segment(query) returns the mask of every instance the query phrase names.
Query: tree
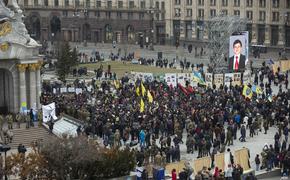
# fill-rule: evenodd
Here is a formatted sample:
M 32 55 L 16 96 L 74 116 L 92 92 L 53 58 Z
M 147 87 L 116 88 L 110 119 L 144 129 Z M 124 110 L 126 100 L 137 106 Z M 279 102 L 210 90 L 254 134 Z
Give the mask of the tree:
M 60 80 L 63 81 L 65 81 L 67 75 L 71 72 L 71 68 L 75 67 L 78 63 L 78 58 L 76 49 L 71 50 L 70 46 L 68 42 L 65 42 L 65 43 L 61 45 L 60 51 L 58 56 L 57 69 L 57 75 L 58 75 Z
M 58 180 L 75 179 L 89 180 L 90 179 L 100 179 L 118 177 L 127 175 L 135 168 L 135 154 L 128 149 L 121 150 L 117 149 L 107 149 L 99 146 L 98 144 L 88 141 L 86 137 L 81 136 L 74 138 L 66 138 L 60 139 L 56 138 L 52 138 L 45 142 L 40 147 L 36 148 L 26 156 L 22 154 L 13 154 L 7 157 L 7 169 L 9 169 L 8 174 L 18 176 L 24 179 L 54 179 Z

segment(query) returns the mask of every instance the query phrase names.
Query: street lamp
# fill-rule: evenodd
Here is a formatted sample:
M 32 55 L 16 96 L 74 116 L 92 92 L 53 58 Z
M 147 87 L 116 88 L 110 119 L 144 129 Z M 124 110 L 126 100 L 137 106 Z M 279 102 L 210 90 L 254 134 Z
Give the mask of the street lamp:
M 7 152 L 8 151 L 12 148 L 8 145 L 6 144 L 0 144 L 0 152 L 4 152 L 4 174 L 5 180 L 8 180 L 7 173 L 7 167 L 5 166 L 7 166 L 6 162 Z
M 149 45 L 150 49 L 150 50 L 154 51 L 154 39 L 153 41 L 154 37 L 154 17 L 155 9 L 151 7 L 150 8 L 147 12 L 148 14 L 149 12 L 150 18 L 150 47 Z

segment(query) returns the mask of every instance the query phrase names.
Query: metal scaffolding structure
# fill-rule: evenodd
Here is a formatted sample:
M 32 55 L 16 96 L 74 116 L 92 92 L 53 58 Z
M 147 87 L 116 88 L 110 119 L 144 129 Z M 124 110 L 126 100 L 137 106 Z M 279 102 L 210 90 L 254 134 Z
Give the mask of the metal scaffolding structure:
M 209 20 L 208 25 L 209 41 L 208 46 L 210 61 L 210 68 L 214 73 L 223 72 L 227 69 L 227 63 L 226 59 L 228 59 L 229 49 L 229 44 L 230 36 L 235 33 L 241 32 L 246 30 L 247 19 L 243 19 L 237 16 L 231 16 L 219 15 Z

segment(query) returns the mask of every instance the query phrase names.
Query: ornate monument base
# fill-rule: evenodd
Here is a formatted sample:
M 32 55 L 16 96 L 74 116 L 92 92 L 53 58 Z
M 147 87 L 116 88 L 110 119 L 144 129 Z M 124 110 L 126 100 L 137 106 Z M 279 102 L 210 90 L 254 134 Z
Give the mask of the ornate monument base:
M 3 0 L 0 0 L 0 114 L 13 113 L 28 110 L 32 108 L 39 109 L 40 105 L 39 99 L 41 90 L 41 84 L 40 69 L 42 61 L 41 57 L 38 54 L 39 44 L 32 39 L 28 34 L 22 19 L 23 14 L 15 0 L 11 0 L 10 4 L 13 8 L 12 10 L 7 7 Z

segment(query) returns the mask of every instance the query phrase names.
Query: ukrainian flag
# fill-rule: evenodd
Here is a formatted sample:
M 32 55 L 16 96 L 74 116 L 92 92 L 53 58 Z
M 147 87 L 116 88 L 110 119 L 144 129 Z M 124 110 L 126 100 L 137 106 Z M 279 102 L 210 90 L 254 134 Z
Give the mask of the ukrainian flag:
M 263 94 L 263 92 L 261 88 L 259 86 L 253 85 L 252 87 L 252 91 L 259 95 L 259 94 Z
M 141 83 L 141 91 L 143 98 L 145 95 L 146 90 L 142 82 Z
M 145 108 L 145 105 L 143 99 L 141 97 L 140 106 L 140 111 L 141 113 L 144 112 Z
M 198 72 L 194 71 L 193 74 L 193 81 L 194 81 L 202 85 L 206 85 L 206 84 L 203 78 L 202 77 L 200 72 Z
M 245 98 L 251 99 L 253 94 L 253 92 L 251 88 L 246 85 L 244 85 L 242 95 L 246 97 Z
M 149 90 L 147 92 L 148 101 L 151 103 L 153 102 L 153 98 Z

